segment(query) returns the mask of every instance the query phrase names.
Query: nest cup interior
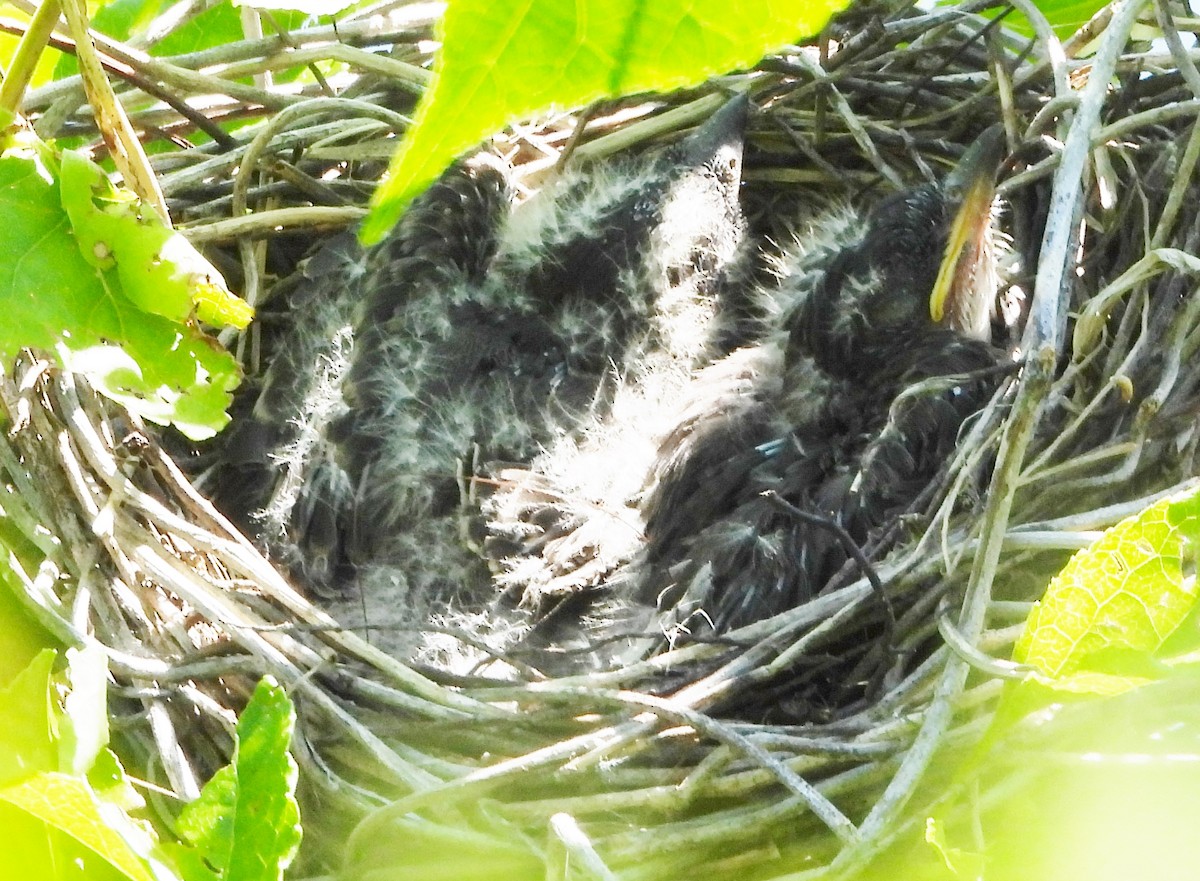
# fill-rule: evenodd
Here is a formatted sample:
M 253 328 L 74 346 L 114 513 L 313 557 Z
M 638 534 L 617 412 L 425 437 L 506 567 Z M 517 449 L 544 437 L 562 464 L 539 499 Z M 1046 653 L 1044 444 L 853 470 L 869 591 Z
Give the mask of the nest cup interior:
M 455 860 L 488 854 L 506 877 L 527 877 L 547 864 L 550 818 L 568 810 L 619 877 L 675 877 L 702 870 L 717 877 L 775 877 L 813 858 L 827 862 L 850 840 L 846 824 L 864 824 L 913 743 L 953 654 L 939 635 L 939 606 L 954 609 L 982 577 L 991 591 L 977 651 L 1006 658 L 1027 605 L 1086 537 L 1186 482 L 1194 475 L 1200 311 L 1188 276 L 1163 270 L 1123 287 L 1113 285 L 1154 247 L 1197 252 L 1195 110 L 1180 110 L 1192 95 L 1178 72 L 1139 64 L 1148 48 L 1131 44 L 1090 138 L 1093 149 L 1079 217 L 1056 218 L 1048 212 L 1063 144 L 1080 117 L 1043 112 L 1055 92 L 1055 73 L 1028 41 L 994 31 L 984 19 L 949 8 L 928 12 L 897 4 L 854 10 L 830 28 L 824 58 L 807 46 L 693 92 L 605 106 L 588 119 L 564 115 L 496 140 L 522 190 L 538 189 L 579 125 L 575 162 L 620 150 L 649 151 L 681 136 L 638 135 L 660 112 L 696 105 L 699 122 L 735 87 L 751 96 L 740 200 L 759 253 L 798 234 L 840 202 L 867 207 L 906 186 L 941 179 L 977 133 L 1000 121 L 1014 150 L 999 180 L 1000 228 L 1007 238 L 993 339 L 1023 364 L 1035 342 L 1040 386 L 1014 368 L 959 433 L 956 451 L 907 513 L 873 534 L 865 550 L 888 604 L 861 569 L 849 564 L 812 600 L 738 630 L 737 638 L 685 641 L 632 663 L 548 678 L 517 654 L 500 677 L 394 658 L 374 645 L 369 631 L 348 629 L 192 487 L 205 455 L 139 424 L 74 379 L 30 360 L 5 379 L 4 406 L 17 429 L 3 439 L 3 467 L 31 517 L 62 540 L 50 553 L 61 609 L 88 590 L 86 628 L 111 649 L 123 746 L 157 783 L 186 795 L 229 758 L 229 721 L 261 674 L 272 673 L 292 690 L 300 716 L 295 741 L 306 813 L 305 869 L 389 864 L 417 871 L 448 860 L 437 836 L 457 840 Z M 172 212 L 207 243 L 232 284 L 260 299 L 263 322 L 237 343 L 252 388 L 288 315 L 281 309 L 315 231 L 293 229 L 254 244 L 221 239 L 216 220 L 229 215 L 239 155 L 197 149 L 190 158 L 166 154 L 157 163 Z M 341 201 L 363 204 L 383 163 L 359 158 L 383 141 L 374 123 L 343 153 L 323 142 L 329 120 L 357 112 L 316 99 L 266 147 Z M 1033 296 L 1048 223 L 1076 229 L 1053 328 L 1040 327 Z M 955 694 L 961 711 L 939 737 L 944 746 L 967 744 L 995 706 L 1000 683 L 976 673 Z M 243 198 L 311 205 L 314 189 L 266 172 Z M 396 110 L 412 109 L 414 95 L 377 76 L 363 76 L 348 94 Z M 996 492 L 1006 496 L 1003 552 L 972 577 L 977 551 L 997 522 Z M 997 484 L 1015 412 L 1030 426 L 1016 476 Z M 71 642 L 80 622 L 48 613 L 46 624 Z M 112 532 L 97 537 L 88 511 L 112 510 Z M 472 634 L 441 622 L 439 638 L 470 642 Z M 1067 44 L 1070 73 L 1085 77 L 1087 66 Z

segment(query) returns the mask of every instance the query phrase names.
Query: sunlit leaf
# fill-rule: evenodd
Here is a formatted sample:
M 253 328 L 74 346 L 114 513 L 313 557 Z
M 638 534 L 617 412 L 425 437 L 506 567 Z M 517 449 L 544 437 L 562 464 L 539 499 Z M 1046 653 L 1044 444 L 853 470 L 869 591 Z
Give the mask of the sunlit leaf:
M 239 718 L 234 761 L 212 777 L 199 798 L 185 807 L 177 826 L 182 837 L 196 848 L 196 854 L 183 860 L 202 877 L 217 877 L 227 881 L 278 881 L 297 850 L 300 839 L 299 811 L 294 796 L 297 774 L 296 765 L 288 753 L 295 717 L 293 705 L 281 687 L 268 677 L 258 684 L 253 697 Z M 195 855 L 201 856 L 214 873 L 202 868 Z
M 148 25 L 162 12 L 174 5 L 180 0 L 114 0 L 94 10 L 90 16 L 90 26 L 98 32 L 118 40 L 125 41 L 135 34 L 143 33 Z M 78 62 L 72 53 L 62 53 L 54 69 L 54 78 L 59 79 L 78 74 Z
M 53 650 L 47 649 L 39 653 L 29 665 L 5 688 L 0 691 L 0 718 L 5 722 L 0 728 L 0 784 L 16 781 L 36 773 L 57 770 L 58 756 L 52 728 L 52 708 L 50 692 L 50 674 L 56 654 Z
M 440 26 L 443 47 L 436 60 L 434 81 L 417 111 L 415 123 L 393 161 L 388 180 L 375 194 L 374 209 L 363 226 L 363 240 L 376 241 L 401 213 L 405 205 L 462 152 L 511 121 L 553 106 L 582 106 L 602 98 L 648 90 L 670 90 L 702 82 L 707 76 L 753 65 L 771 49 L 817 32 L 834 12 L 847 5 L 846 0 L 817 0 L 804 4 L 788 0 L 693 0 L 685 5 L 673 0 L 529 0 L 520 4 L 495 3 L 490 0 L 452 0 Z
M 940 820 L 930 817 L 926 819 L 925 840 L 937 853 L 952 877 L 964 879 L 973 879 L 981 877 L 982 870 L 985 864 L 982 854 L 954 846 L 949 843 L 944 825 Z
M 7 560 L 0 560 L 0 684 L 8 682 L 30 663 L 40 650 L 54 645 L 54 640 L 28 613 L 27 609 L 18 601 L 16 591 L 24 591 L 24 586 L 7 565 Z M 28 551 L 24 537 L 6 516 L 0 515 L 0 546 L 12 552 L 16 549 Z M 41 561 L 37 551 L 33 549 L 29 556 Z M 5 491 L 0 488 L 0 504 L 3 504 Z
M 152 289 L 143 286 L 133 299 L 125 295 L 120 271 L 114 265 L 103 269 L 103 248 L 117 244 L 100 234 L 91 239 L 87 256 L 82 252 L 63 203 L 53 155 L 44 147 L 13 148 L 0 159 L 0 209 L 7 220 L 0 228 L 0 252 L 9 257 L 0 264 L 0 357 L 9 358 L 25 345 L 56 353 L 67 367 L 87 375 L 96 388 L 152 422 L 173 424 L 195 439 L 209 436 L 226 423 L 231 391 L 241 379 L 235 360 L 191 321 L 178 321 L 139 308 L 138 301 L 175 316 L 184 308 L 182 299 L 203 301 L 206 314 L 215 320 L 221 317 L 208 302 L 209 290 L 203 282 L 188 288 L 196 273 L 187 267 L 178 270 L 147 265 L 171 256 L 143 242 L 117 246 L 115 253 L 125 250 L 133 263 L 125 273 L 157 279 L 182 274 L 176 282 L 189 292 L 164 290 L 159 304 Z M 70 193 L 66 200 L 87 219 L 87 191 Z M 133 229 L 145 229 L 132 219 Z M 241 321 L 237 311 L 228 317 Z
M 1077 553 L 1049 586 L 1043 599 L 1032 608 L 1025 630 L 1014 651 L 1014 659 L 1037 669 L 1046 678 L 1070 683 L 1073 691 L 1089 683 L 1081 674 L 1100 675 L 1092 681 L 1109 693 L 1122 677 L 1136 685 L 1142 671 L 1123 669 L 1131 656 L 1156 652 L 1192 610 L 1197 598 L 1197 555 L 1200 550 L 1200 492 L 1194 491 L 1163 500 L 1115 526 L 1089 548 Z
M 1086 23 L 1101 9 L 1108 4 L 1109 0 L 1039 0 L 1036 6 L 1059 38 L 1065 40 Z M 1018 8 L 1004 20 L 1006 25 L 1030 37 L 1035 36 L 1035 28 Z
M 84 779 L 57 773 L 40 773 L 16 783 L 0 788 L 0 801 L 33 817 L 50 827 L 63 833 L 83 845 L 133 881 L 156 881 L 146 865 L 114 827 L 112 814 L 104 809 Z
M 209 324 L 245 328 L 254 314 L 250 306 L 227 290 L 217 270 L 181 235 L 165 225 L 153 210 L 127 191 L 118 191 L 112 186 L 101 168 L 73 150 L 62 152 L 58 178 L 61 198 L 81 254 L 95 267 L 105 271 L 116 268 L 122 294 L 143 311 L 182 322 L 194 313 Z
M 87 779 L 93 790 L 101 800 L 108 804 L 114 805 L 124 811 L 133 811 L 144 807 L 145 801 L 133 786 L 118 758 L 110 749 L 101 749 L 87 773 Z

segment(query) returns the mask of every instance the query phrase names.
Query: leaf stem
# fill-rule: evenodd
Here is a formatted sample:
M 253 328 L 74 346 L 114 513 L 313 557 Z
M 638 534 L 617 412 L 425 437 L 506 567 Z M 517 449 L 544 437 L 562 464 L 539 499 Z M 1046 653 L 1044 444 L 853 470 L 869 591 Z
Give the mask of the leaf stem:
M 89 32 L 85 6 L 81 0 L 65 0 L 63 10 L 76 45 L 76 53 L 86 93 L 96 119 L 97 125 L 119 171 L 128 187 L 158 212 L 164 223 L 170 225 L 169 215 L 162 192 L 134 130 L 116 96 L 103 68 Z
M 7 73 L 0 85 L 0 110 L 14 116 L 19 112 L 22 99 L 35 71 L 39 59 L 59 18 L 60 6 L 58 0 L 46 0 L 35 9 L 28 27 L 20 41 Z

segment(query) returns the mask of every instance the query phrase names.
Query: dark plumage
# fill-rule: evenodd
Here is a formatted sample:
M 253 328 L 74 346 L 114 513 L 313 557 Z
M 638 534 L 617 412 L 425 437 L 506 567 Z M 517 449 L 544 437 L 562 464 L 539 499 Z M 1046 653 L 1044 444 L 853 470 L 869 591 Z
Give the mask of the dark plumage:
M 829 529 L 797 518 L 766 494 L 840 524 L 858 544 L 909 506 L 951 454 L 963 423 L 993 392 L 996 378 L 953 378 L 998 365 L 999 353 L 986 341 L 995 283 L 990 227 L 992 183 L 1002 147 L 998 132 L 989 132 L 944 182 L 921 186 L 884 200 L 866 220 L 847 210 L 821 216 L 778 261 L 778 281 L 761 292 L 762 324 L 757 341 L 698 371 L 657 417 L 658 444 L 646 461 L 630 456 L 608 460 L 609 468 L 631 461 L 641 491 L 599 499 L 581 494 L 559 475 L 575 466 L 571 456 L 556 462 L 553 449 L 534 466 L 566 500 L 555 504 L 575 516 L 551 518 L 552 534 L 531 544 L 537 556 L 511 561 L 507 581 L 544 601 L 592 588 L 610 595 L 602 636 L 627 629 L 658 629 L 669 641 L 706 631 L 720 633 L 794 607 L 815 595 L 848 558 L 845 548 Z M 599 452 L 620 429 L 610 418 L 600 433 Z
M 646 547 L 627 576 L 639 601 L 656 604 L 667 613 L 659 626 L 722 632 L 791 608 L 813 597 L 848 558 L 845 548 L 830 529 L 796 518 L 766 494 L 774 494 L 797 508 L 838 522 L 859 545 L 878 527 L 904 511 L 952 454 L 963 421 L 980 408 L 995 388 L 995 377 L 935 382 L 996 366 L 1000 354 L 984 339 L 996 288 L 990 237 L 991 185 L 1003 146 L 997 131 L 985 135 L 948 179 L 899 194 L 877 206 L 856 241 L 857 222 L 847 218 L 819 252 L 784 256 L 778 286 L 766 293 L 780 321 L 757 346 L 736 353 L 698 375 L 678 428 L 665 438 L 646 505 Z M 935 284 L 946 270 L 952 272 L 946 322 L 932 320 Z M 947 247 L 967 222 L 966 242 Z
M 283 339 L 251 415 L 225 443 L 216 500 L 233 499 L 276 557 L 283 559 L 302 582 L 326 596 L 343 623 L 419 625 L 460 598 L 481 606 L 491 597 L 490 575 L 475 543 L 482 528 L 467 497 L 479 488 L 474 479 L 491 460 L 529 462 L 544 448 L 611 410 L 615 391 L 639 363 L 670 363 L 680 376 L 720 351 L 727 333 L 720 317 L 729 279 L 745 256 L 738 194 L 745 99 L 735 99 L 699 130 L 659 154 L 592 165 L 567 177 L 513 211 L 506 174 L 498 161 L 482 156 L 455 167 L 414 204 L 388 239 L 364 255 L 345 239 L 312 257 L 291 298 L 294 333 Z M 382 632 L 381 644 L 403 650 L 412 637 Z M 680 336 L 680 318 L 694 330 Z M 519 528 L 507 538 L 520 546 Z
M 796 516 L 768 496 L 839 523 L 857 544 L 907 509 L 953 451 L 961 426 L 994 390 L 995 379 L 961 376 L 996 365 L 1000 355 L 986 341 L 995 283 L 990 241 L 991 184 L 1002 144 L 995 133 L 984 136 L 946 180 L 894 195 L 865 219 L 848 209 L 821 215 L 776 259 L 776 281 L 750 293 L 747 246 L 738 198 L 744 101 L 738 98 L 702 128 L 661 154 L 587 167 L 512 211 L 506 173 L 497 161 L 482 156 L 453 168 L 412 207 L 388 240 L 364 255 L 349 236 L 322 248 L 290 286 L 289 321 L 252 412 L 223 443 L 216 495 L 348 626 L 422 625 L 458 607 L 457 619 L 494 644 L 509 645 L 531 616 L 496 612 L 497 588 L 539 616 L 558 608 L 557 625 L 536 627 L 531 642 L 559 649 L 632 628 L 662 635 L 634 641 L 634 653 L 705 631 L 724 632 L 795 606 L 817 594 L 848 557 L 831 531 Z M 618 641 L 566 660 L 565 667 L 630 656 Z M 412 633 L 383 629 L 374 638 L 393 652 L 413 649 Z

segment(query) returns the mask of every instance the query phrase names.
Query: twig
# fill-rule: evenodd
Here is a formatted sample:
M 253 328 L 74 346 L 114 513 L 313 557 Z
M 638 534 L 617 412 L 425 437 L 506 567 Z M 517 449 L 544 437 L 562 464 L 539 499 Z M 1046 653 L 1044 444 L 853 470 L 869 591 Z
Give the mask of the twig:
M 853 559 L 862 574 L 868 581 L 885 612 L 890 633 L 894 631 L 896 624 L 895 609 L 883 583 L 874 567 L 859 545 L 841 524 L 832 518 L 805 511 L 790 503 L 773 490 L 762 492 L 763 497 L 782 511 L 801 521 L 828 531 L 836 537 L 849 557 Z
M 343 228 L 361 219 L 366 213 L 366 209 L 355 207 L 311 206 L 267 210 L 224 220 L 200 223 L 186 226 L 181 230 L 193 244 L 208 244 L 237 241 L 246 238 L 266 237 L 282 230 Z
M 62 0 L 62 7 L 76 44 L 76 53 L 85 89 L 98 127 L 111 155 L 127 186 L 145 202 L 156 210 L 161 220 L 169 226 L 170 218 L 163 194 L 149 165 L 144 151 L 123 108 L 118 102 L 97 55 L 89 34 L 85 10 L 82 0 Z M 58 0 L 47 0 L 53 4 Z

